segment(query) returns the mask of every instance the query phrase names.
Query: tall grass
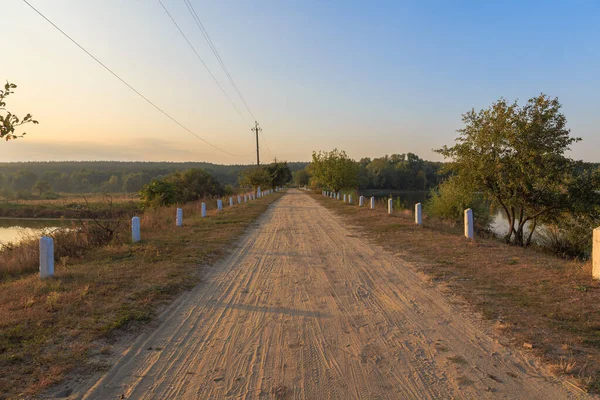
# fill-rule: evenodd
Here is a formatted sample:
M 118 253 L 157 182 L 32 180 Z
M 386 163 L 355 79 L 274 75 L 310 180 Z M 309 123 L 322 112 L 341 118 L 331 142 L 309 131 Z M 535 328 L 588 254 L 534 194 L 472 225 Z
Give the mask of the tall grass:
M 104 240 L 102 229 L 94 225 L 93 221 L 84 221 L 74 222 L 71 228 L 56 230 L 46 235 L 54 238 L 55 252 L 55 260 L 60 263 L 64 259 L 74 259 L 81 258 L 88 250 L 110 244 L 115 245 L 130 241 L 130 222 L 124 221 L 134 215 L 130 215 L 119 215 L 115 217 L 123 219 L 122 223 L 116 223 L 118 230 L 109 241 Z M 39 235 L 29 235 L 16 244 L 7 243 L 0 253 L 0 280 L 37 272 L 39 268 Z M 142 235 L 150 229 L 163 229 L 175 224 L 176 207 L 182 208 L 184 212 L 184 222 L 187 215 L 200 214 L 202 201 L 206 203 L 208 215 L 215 214 L 217 210 L 217 198 L 207 198 L 182 205 L 162 207 L 146 210 L 140 214 Z M 224 208 L 228 208 L 229 196 L 223 198 Z M 234 199 L 237 205 L 237 194 Z

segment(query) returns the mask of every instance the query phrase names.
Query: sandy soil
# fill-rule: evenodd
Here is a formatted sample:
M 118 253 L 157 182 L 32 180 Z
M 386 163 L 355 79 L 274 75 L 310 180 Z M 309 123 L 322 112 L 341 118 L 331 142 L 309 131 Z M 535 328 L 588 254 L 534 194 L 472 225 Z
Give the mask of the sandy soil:
M 70 397 L 90 399 L 209 399 L 232 398 L 325 399 L 436 399 L 445 398 L 486 399 L 558 399 L 584 396 L 559 379 L 553 378 L 522 353 L 504 347 L 462 314 L 460 310 L 402 261 L 367 242 L 309 196 L 297 191 L 290 191 L 261 217 L 258 225 L 241 240 L 228 258 L 208 271 L 204 281 L 172 307 L 156 329 L 139 337 L 119 358 L 116 363 L 93 387 L 74 391 Z

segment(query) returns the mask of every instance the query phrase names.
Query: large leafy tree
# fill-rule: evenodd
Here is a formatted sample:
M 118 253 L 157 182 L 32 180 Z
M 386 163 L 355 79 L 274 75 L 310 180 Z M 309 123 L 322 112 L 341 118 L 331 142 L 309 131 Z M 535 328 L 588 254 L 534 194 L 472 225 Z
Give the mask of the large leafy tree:
M 280 162 L 275 159 L 273 163 L 269 164 L 266 168 L 271 178 L 270 186 L 274 189 L 279 186 L 283 186 L 284 185 L 292 180 L 292 174 L 289 167 L 286 162 Z
M 268 170 L 264 167 L 253 167 L 255 168 L 250 168 L 242 172 L 239 178 L 239 182 L 242 187 L 257 189 L 259 187 L 265 188 L 271 186 L 271 176 Z
M 464 127 L 458 131 L 459 135 L 454 146 L 450 147 L 445 146 L 437 151 L 452 161 L 447 166 L 465 185 L 483 193 L 486 198 L 505 212 L 509 223 L 509 231 L 505 240 L 520 245 L 528 245 L 538 222 L 556 215 L 573 205 L 573 190 L 578 186 L 574 174 L 577 163 L 565 155 L 572 144 L 581 139 L 570 136 L 570 130 L 566 128 L 567 118 L 560 112 L 561 106 L 558 99 L 542 94 L 529 100 L 524 106 L 501 99 L 488 108 L 478 111 L 472 110 L 463 115 Z M 531 228 L 527 236 L 524 225 L 529 222 Z
M 327 152 L 313 152 L 312 157 L 311 171 L 312 179 L 312 183 L 318 187 L 329 190 L 336 191 L 344 189 L 353 189 L 357 187 L 358 181 L 359 164 L 348 157 L 346 153 L 337 149 Z
M 21 119 L 16 115 L 6 110 L 6 98 L 13 94 L 14 90 L 17 86 L 15 84 L 7 82 L 4 86 L 4 90 L 0 89 L 0 139 L 5 139 L 6 141 L 18 138 L 24 136 L 26 132 L 16 133 L 18 127 L 29 123 L 38 124 L 38 121 L 34 120 L 31 114 L 28 114 Z
M 306 168 L 294 172 L 292 175 L 293 175 L 293 181 L 295 185 L 300 187 L 305 186 L 309 184 L 310 175 L 307 169 Z

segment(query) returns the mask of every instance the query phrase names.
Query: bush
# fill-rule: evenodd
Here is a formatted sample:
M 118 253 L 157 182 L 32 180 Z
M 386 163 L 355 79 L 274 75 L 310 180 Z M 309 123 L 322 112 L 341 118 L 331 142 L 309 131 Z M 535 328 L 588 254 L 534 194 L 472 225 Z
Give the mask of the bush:
M 177 172 L 162 179 L 155 179 L 151 183 L 144 186 L 140 193 L 143 208 L 153 208 L 161 206 L 167 206 L 179 203 L 184 203 L 192 201 L 196 201 L 201 198 L 216 196 L 221 196 L 225 194 L 225 190 L 217 180 L 209 173 L 201 169 L 191 169 L 183 173 Z
M 489 230 L 493 218 L 488 203 L 483 199 L 481 195 L 474 193 L 471 189 L 460 184 L 456 177 L 451 177 L 441 184 L 436 189 L 432 190 L 430 198 L 425 205 L 425 211 L 428 215 L 432 216 L 455 223 L 459 223 L 463 221 L 465 209 L 471 208 L 473 212 L 475 227 L 481 230 Z
M 582 214 L 564 213 L 559 216 L 555 222 L 545 224 L 538 232 L 537 242 L 541 246 L 558 256 L 565 258 L 573 258 L 588 259 L 591 258 L 593 229 L 600 225 L 600 218 L 594 213 Z
M 20 200 L 30 200 L 35 198 L 35 197 L 30 191 L 22 189 L 20 189 L 16 191 L 14 195 L 15 199 Z
M 150 183 L 144 186 L 140 193 L 141 200 L 143 208 L 152 208 L 171 205 L 176 203 L 181 195 L 178 191 L 177 187 L 172 183 L 165 179 L 161 180 L 154 180 Z

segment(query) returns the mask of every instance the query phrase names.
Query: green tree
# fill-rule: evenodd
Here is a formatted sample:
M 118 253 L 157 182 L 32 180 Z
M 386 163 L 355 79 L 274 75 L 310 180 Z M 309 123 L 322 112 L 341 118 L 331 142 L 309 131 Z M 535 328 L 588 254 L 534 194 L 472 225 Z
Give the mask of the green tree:
M 165 179 L 161 180 L 155 180 L 144 186 L 140 193 L 142 208 L 150 208 L 171 205 L 177 203 L 180 195 L 178 188 L 174 183 Z
M 572 144 L 581 139 L 570 136 L 570 130 L 566 128 L 566 118 L 560 111 L 561 106 L 558 99 L 542 94 L 529 100 L 523 107 L 514 102 L 510 104 L 504 99 L 495 102 L 489 108 L 478 111 L 472 110 L 463 115 L 464 127 L 458 131 L 459 135 L 454 146 L 450 147 L 445 146 L 437 151 L 452 161 L 446 167 L 466 186 L 483 193 L 487 199 L 505 212 L 509 222 L 509 231 L 505 241 L 521 245 L 529 245 L 538 222 L 569 207 L 572 202 L 571 191 L 576 163 L 564 155 Z M 531 226 L 529 236 L 525 238 L 524 226 L 530 220 Z
M 264 167 L 253 167 L 255 168 L 250 168 L 242 172 L 239 179 L 239 182 L 242 187 L 257 189 L 259 187 L 265 188 L 270 186 L 272 181 L 271 176 L 268 170 Z
M 38 180 L 38 176 L 31 171 L 27 170 L 18 170 L 13 178 L 12 185 L 15 190 L 31 190 L 33 186 Z
M 122 184 L 121 184 L 118 176 L 114 175 L 112 175 L 109 179 L 109 180 L 103 183 L 101 187 L 102 191 L 106 193 L 112 193 L 119 192 L 122 188 Z
M 34 185 L 32 189 L 33 190 L 38 191 L 40 196 L 41 196 L 45 193 L 51 191 L 51 186 L 47 181 L 43 180 L 38 180 Z
M 130 173 L 124 176 L 123 181 L 123 191 L 130 193 L 138 192 L 143 186 L 151 181 L 151 178 L 149 174 L 144 172 L 139 172 L 137 173 Z
M 358 183 L 358 179 L 359 165 L 354 160 L 350 159 L 344 151 L 335 149 L 329 152 L 313 152 L 311 168 L 313 182 L 315 186 L 328 190 L 337 191 L 344 189 L 353 189 L 357 187 Z
M 3 90 L 0 89 L 0 139 L 5 139 L 6 141 L 18 138 L 23 136 L 27 133 L 23 132 L 20 134 L 15 133 L 17 127 L 21 126 L 28 123 L 38 124 L 38 121 L 34 120 L 31 114 L 27 114 L 24 118 L 21 119 L 17 116 L 6 110 L 6 103 L 5 99 L 14 93 L 14 89 L 17 87 L 15 84 L 7 82 L 4 86 Z
M 270 176 L 270 182 L 269 186 L 273 189 L 279 186 L 283 186 L 292 180 L 292 174 L 289 167 L 286 162 L 279 162 L 275 158 L 274 162 L 266 166 L 266 169 Z
M 179 201 L 184 202 L 194 201 L 211 196 L 222 196 L 225 192 L 223 186 L 209 173 L 202 169 L 195 168 L 187 170 L 183 173 L 175 173 L 170 179 L 181 189 L 181 196 Z
M 301 170 L 296 171 L 292 174 L 293 176 L 293 181 L 296 186 L 301 187 L 302 187 L 309 184 L 310 175 L 306 168 Z

